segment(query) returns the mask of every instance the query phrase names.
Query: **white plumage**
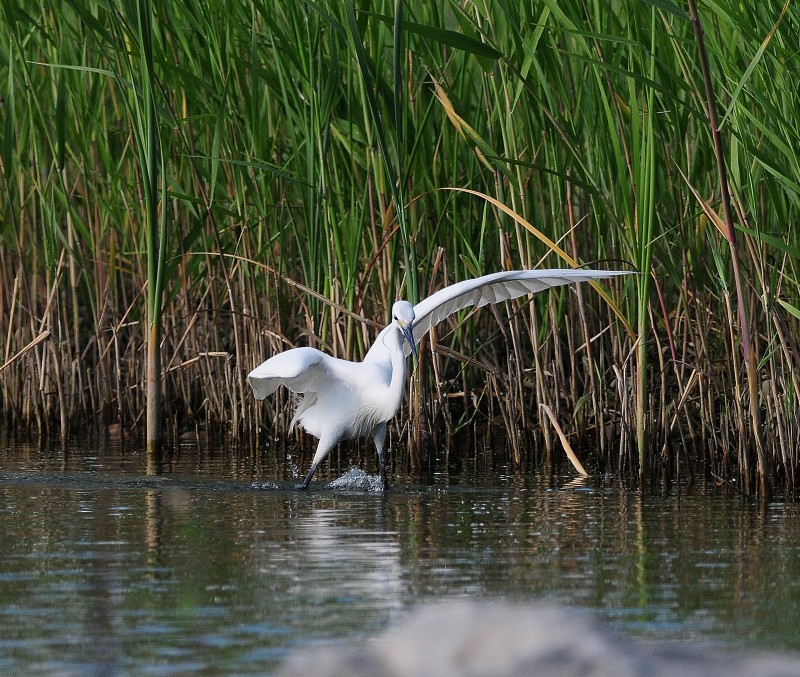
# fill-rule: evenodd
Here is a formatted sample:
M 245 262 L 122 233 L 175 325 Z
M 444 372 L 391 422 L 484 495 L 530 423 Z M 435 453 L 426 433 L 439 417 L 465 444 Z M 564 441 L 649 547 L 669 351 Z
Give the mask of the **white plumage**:
M 431 328 L 450 315 L 469 306 L 479 307 L 535 293 L 557 286 L 627 274 L 627 271 L 573 270 L 553 269 L 500 272 L 457 283 L 444 288 L 412 307 L 407 301 L 397 301 L 392 307 L 392 322 L 382 330 L 362 362 L 352 362 L 332 357 L 312 348 L 295 348 L 272 357 L 250 372 L 247 379 L 257 399 L 264 399 L 282 385 L 301 395 L 291 426 L 299 425 L 320 440 L 310 471 L 299 488 L 307 488 L 318 466 L 340 440 L 371 436 L 376 447 L 383 486 L 387 486 L 384 446 L 388 421 L 394 416 L 401 403 L 405 384 L 407 355 L 416 351 L 416 345 Z

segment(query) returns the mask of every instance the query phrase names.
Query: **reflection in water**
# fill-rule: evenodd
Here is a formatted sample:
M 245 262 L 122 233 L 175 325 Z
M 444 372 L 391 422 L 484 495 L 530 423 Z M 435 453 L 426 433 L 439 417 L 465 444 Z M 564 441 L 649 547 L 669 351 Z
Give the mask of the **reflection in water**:
M 402 608 L 403 598 L 403 573 L 400 563 L 400 549 L 397 534 L 385 529 L 384 500 L 379 497 L 371 497 L 374 507 L 362 502 L 363 512 L 355 524 L 352 519 L 353 515 L 346 505 L 340 505 L 313 507 L 308 514 L 297 521 L 295 529 L 297 548 L 293 551 L 296 570 L 304 572 L 306 581 L 292 592 L 323 601 L 334 596 L 345 600 L 362 599 L 377 611 L 385 613 Z M 336 571 L 347 571 L 348 575 L 333 589 L 325 582 L 337 577 Z
M 114 610 L 124 589 L 119 578 L 119 567 L 114 552 L 118 539 L 112 520 L 96 519 L 96 515 L 111 514 L 113 503 L 112 493 L 105 491 L 100 491 L 88 500 L 93 504 L 87 514 L 93 515 L 94 539 L 90 542 L 81 545 L 94 551 L 87 559 L 87 576 L 89 584 L 88 597 L 90 601 L 86 610 L 86 627 L 92 640 L 86 648 L 92 659 L 98 674 L 114 674 L 119 656 L 114 635 L 110 630 L 114 625 L 115 615 Z
M 145 492 L 146 519 L 145 520 L 145 544 L 147 556 L 147 565 L 150 570 L 160 570 L 162 563 L 161 553 L 163 518 L 162 491 L 150 489 Z
M 324 490 L 298 493 L 271 481 L 282 474 L 223 454 L 213 463 L 189 449 L 165 460 L 160 473 L 143 455 L 72 451 L 66 464 L 61 453 L 29 451 L 0 457 L 0 671 L 76 674 L 140 673 L 152 668 L 184 674 L 202 672 L 263 673 L 271 671 L 292 646 L 323 641 L 350 641 L 374 635 L 421 600 L 468 595 L 551 602 L 597 609 L 621 631 L 657 639 L 692 638 L 800 650 L 800 526 L 795 505 L 772 504 L 766 511 L 711 491 L 667 497 L 642 497 L 596 479 L 550 483 L 536 475 L 440 477 L 430 488 L 399 483 L 388 495 Z M 252 490 L 252 485 L 284 488 Z

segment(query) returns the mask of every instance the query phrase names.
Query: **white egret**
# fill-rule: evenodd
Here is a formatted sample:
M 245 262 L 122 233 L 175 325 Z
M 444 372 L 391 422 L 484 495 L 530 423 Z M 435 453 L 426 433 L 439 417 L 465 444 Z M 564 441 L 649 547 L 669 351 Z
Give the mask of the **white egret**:
M 386 488 L 386 462 L 384 450 L 388 423 L 400 407 L 405 385 L 407 356 L 413 352 L 416 358 L 416 345 L 429 329 L 450 315 L 469 306 L 479 307 L 539 292 L 552 287 L 627 274 L 627 271 L 552 269 L 498 272 L 445 287 L 414 306 L 402 299 L 392 306 L 392 322 L 382 330 L 362 362 L 352 362 L 330 356 L 314 348 L 302 347 L 291 349 L 272 357 L 250 372 L 247 378 L 256 398 L 260 400 L 275 392 L 281 384 L 301 396 L 290 425 L 290 432 L 297 424 L 320 440 L 308 474 L 298 489 L 306 489 L 319 465 L 339 441 L 371 436 L 377 450 L 382 486 Z

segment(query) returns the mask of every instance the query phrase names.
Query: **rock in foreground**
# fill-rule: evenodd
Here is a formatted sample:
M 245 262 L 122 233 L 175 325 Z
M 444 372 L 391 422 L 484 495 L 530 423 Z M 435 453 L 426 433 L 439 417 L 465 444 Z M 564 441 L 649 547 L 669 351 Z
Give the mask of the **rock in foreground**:
M 373 640 L 364 641 L 359 646 L 311 648 L 300 651 L 290 657 L 279 674 L 283 677 L 381 676 L 394 677 L 508 676 L 589 677 L 793 677 L 800 675 L 800 658 L 749 654 L 697 646 L 691 647 L 679 641 L 669 645 L 622 639 L 610 633 L 589 614 L 567 609 L 460 600 L 424 606 L 414 612 L 406 621 Z

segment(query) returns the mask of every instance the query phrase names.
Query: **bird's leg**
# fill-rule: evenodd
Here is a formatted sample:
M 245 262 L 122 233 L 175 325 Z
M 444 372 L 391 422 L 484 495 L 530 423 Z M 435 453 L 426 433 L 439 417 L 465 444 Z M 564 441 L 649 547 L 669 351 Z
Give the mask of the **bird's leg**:
M 388 490 L 388 485 L 386 464 L 385 451 L 385 442 L 387 430 L 387 424 L 383 423 L 376 428 L 373 432 L 373 438 L 378 456 L 379 470 L 382 483 L 382 487 L 384 491 Z
M 307 489 L 314 474 L 317 468 L 317 464 L 313 464 L 309 472 L 303 482 L 295 487 L 297 491 L 298 490 L 305 490 Z
M 311 468 L 304 481 L 295 488 L 298 490 L 303 490 L 307 489 L 314 474 L 319 465 L 328 455 L 337 442 L 339 438 L 321 438 L 318 445 L 314 458 L 313 457 Z

